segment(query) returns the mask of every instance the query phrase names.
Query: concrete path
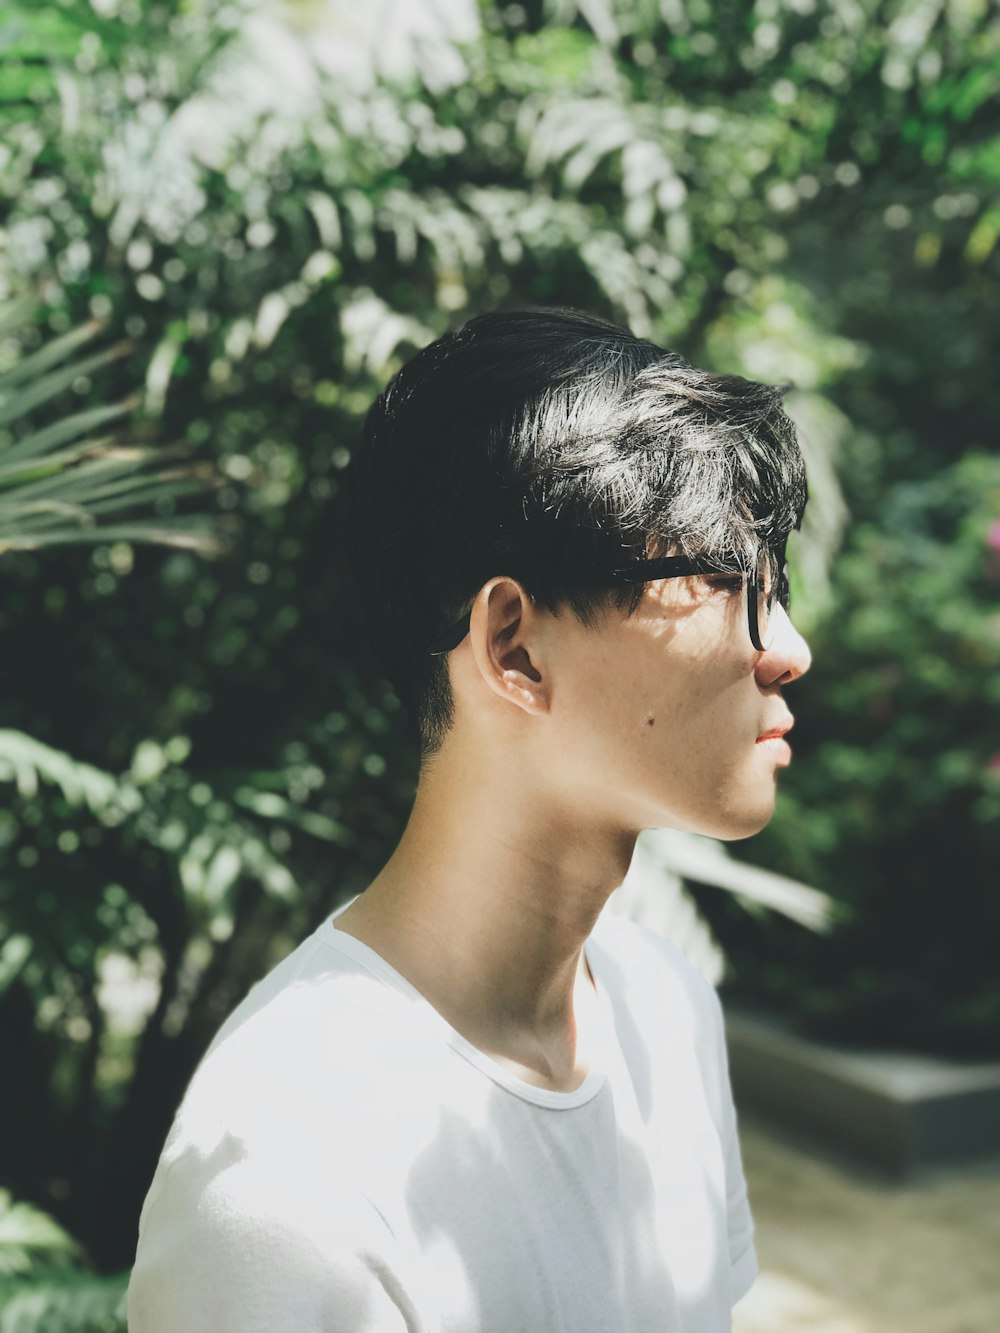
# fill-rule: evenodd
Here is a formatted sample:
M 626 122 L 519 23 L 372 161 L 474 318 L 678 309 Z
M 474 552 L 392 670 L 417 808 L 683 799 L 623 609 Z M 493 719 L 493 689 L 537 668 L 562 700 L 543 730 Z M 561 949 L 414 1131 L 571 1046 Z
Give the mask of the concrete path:
M 747 1110 L 739 1110 L 739 1129 L 761 1270 L 753 1289 L 734 1310 L 733 1333 L 1000 1333 L 1000 1159 L 926 1172 L 906 1184 L 894 1183 L 844 1157 L 775 1128 Z

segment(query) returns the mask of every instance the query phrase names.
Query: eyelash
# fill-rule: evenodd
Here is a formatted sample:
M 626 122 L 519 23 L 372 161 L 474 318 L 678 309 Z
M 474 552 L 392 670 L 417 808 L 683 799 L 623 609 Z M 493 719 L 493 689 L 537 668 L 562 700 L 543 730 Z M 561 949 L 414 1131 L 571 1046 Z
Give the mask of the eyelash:
M 737 577 L 714 577 L 709 580 L 710 586 L 714 588 L 721 588 L 732 594 L 743 592 L 744 581 L 742 576 Z

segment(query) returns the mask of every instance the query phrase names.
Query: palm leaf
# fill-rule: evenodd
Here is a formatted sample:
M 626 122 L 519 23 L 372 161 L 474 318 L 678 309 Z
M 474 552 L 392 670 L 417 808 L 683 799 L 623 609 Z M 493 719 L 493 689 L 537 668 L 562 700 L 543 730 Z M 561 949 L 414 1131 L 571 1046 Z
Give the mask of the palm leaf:
M 219 556 L 229 547 L 223 519 L 172 513 L 176 500 L 226 484 L 226 479 L 206 460 L 189 461 L 190 447 L 183 442 L 157 448 L 122 445 L 111 436 L 93 437 L 90 432 L 134 410 L 138 401 L 134 395 L 119 403 L 88 408 L 41 425 L 28 418 L 67 391 L 77 380 L 132 352 L 132 345 L 124 340 L 81 357 L 77 353 L 106 328 L 103 321 L 90 320 L 55 338 L 0 373 L 0 435 L 0 553 L 71 543 L 123 541 L 152 543 L 192 550 L 205 557 Z M 15 331 L 33 316 L 38 304 L 29 296 L 0 309 L 0 333 Z
M 732 859 L 720 841 L 678 830 L 648 829 L 640 833 L 626 879 L 610 898 L 607 910 L 626 916 L 670 940 L 693 962 L 712 984 L 718 986 L 727 975 L 728 959 L 690 893 L 689 884 L 703 884 L 734 894 L 737 900 L 777 912 L 817 933 L 827 933 L 835 926 L 842 908 L 831 896 L 791 879 Z
M 14 380 L 10 388 L 5 391 L 4 386 L 0 385 L 0 427 L 6 426 L 25 415 L 67 388 L 77 379 L 133 351 L 131 343 L 123 341 L 109 348 L 90 355 L 82 360 L 45 375 L 29 374 Z
M 840 909 L 838 902 L 825 893 L 792 879 L 734 859 L 727 852 L 723 843 L 713 839 L 676 830 L 647 830 L 640 838 L 645 850 L 652 862 L 690 882 L 705 884 L 728 891 L 739 897 L 781 914 L 814 932 L 827 933 L 835 925 Z
M 21 797 L 30 798 L 37 794 L 40 778 L 58 787 L 69 804 L 75 806 L 85 804 L 92 814 L 101 815 L 113 804 L 126 810 L 137 808 L 138 803 L 131 784 L 93 766 L 76 760 L 56 749 L 15 730 L 3 729 L 0 733 L 0 781 L 14 779 Z
M 105 327 L 105 321 L 94 319 L 64 333 L 37 350 L 0 375 L 0 399 L 5 398 L 11 388 L 21 382 L 35 377 L 61 361 L 79 346 L 89 340 Z M 31 305 L 26 303 L 17 307 L 17 314 L 30 313 Z
M 132 411 L 139 405 L 139 397 L 129 397 L 121 403 L 96 407 L 72 414 L 42 429 L 28 433 L 20 438 L 17 443 L 6 448 L 1 455 L 0 476 L 10 464 L 45 453 L 110 420 Z

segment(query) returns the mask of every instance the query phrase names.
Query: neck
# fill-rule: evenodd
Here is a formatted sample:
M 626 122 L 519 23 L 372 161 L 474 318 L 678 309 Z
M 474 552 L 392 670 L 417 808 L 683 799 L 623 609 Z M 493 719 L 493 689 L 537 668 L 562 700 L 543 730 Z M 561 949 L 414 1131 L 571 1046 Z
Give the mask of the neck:
M 382 953 L 461 1033 L 480 1046 L 549 1052 L 549 1062 L 572 1067 L 575 1061 L 578 1009 L 593 992 L 582 949 L 611 893 L 626 876 L 637 833 L 584 826 L 581 817 L 523 785 L 507 784 L 501 792 L 469 780 L 452 765 L 423 773 L 413 809 L 400 843 L 383 870 L 336 924 Z

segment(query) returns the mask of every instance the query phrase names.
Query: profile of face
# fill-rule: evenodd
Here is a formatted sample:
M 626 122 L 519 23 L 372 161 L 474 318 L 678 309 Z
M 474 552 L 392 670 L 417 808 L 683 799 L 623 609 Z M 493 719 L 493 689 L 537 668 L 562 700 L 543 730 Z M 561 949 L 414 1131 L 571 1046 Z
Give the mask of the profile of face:
M 487 690 L 494 722 L 543 786 L 547 798 L 565 804 L 568 819 L 637 832 L 644 828 L 678 828 L 726 840 L 748 837 L 764 827 L 773 813 L 778 771 L 791 757 L 786 742 L 758 739 L 788 725 L 793 718 L 781 691 L 807 671 L 811 660 L 807 644 L 780 605 L 774 608 L 774 634 L 765 650 L 755 648 L 749 635 L 744 581 L 718 574 L 650 581 L 634 615 L 609 607 L 592 627 L 583 626 L 568 608 L 554 615 L 536 607 L 513 579 L 491 580 L 477 595 L 465 667 Z

